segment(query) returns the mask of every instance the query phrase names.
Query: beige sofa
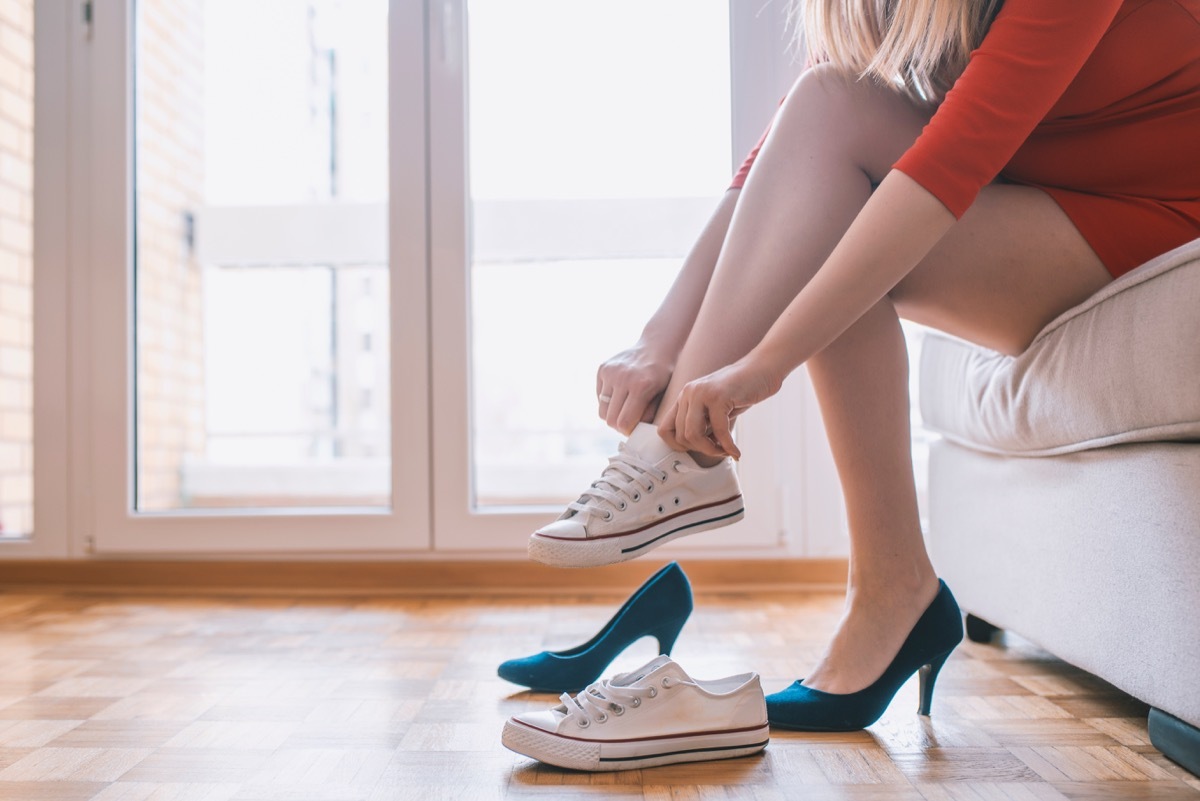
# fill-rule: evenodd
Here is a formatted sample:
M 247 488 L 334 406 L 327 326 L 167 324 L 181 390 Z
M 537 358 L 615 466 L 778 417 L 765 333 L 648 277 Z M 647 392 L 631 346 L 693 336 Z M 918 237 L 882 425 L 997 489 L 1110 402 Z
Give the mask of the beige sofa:
M 930 546 L 935 563 L 968 613 L 968 635 L 987 640 L 996 628 L 1012 630 L 1149 704 L 1151 741 L 1169 757 L 1200 775 L 1200 244 L 1198 240 L 1134 270 L 1050 323 L 1022 356 L 1010 358 L 941 334 L 927 337 L 920 365 L 921 409 L 926 425 L 942 435 L 930 453 Z

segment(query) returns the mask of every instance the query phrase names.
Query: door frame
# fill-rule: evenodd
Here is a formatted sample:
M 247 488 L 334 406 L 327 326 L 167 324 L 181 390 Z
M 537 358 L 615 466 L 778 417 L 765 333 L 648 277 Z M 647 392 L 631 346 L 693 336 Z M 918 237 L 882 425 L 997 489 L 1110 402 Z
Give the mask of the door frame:
M 68 137 L 75 83 L 82 73 L 82 65 L 72 56 L 75 42 L 84 34 L 71 14 L 74 6 L 68 3 L 34 3 L 34 105 L 33 238 L 34 266 L 33 319 L 33 370 L 34 515 L 33 530 L 16 537 L 0 537 L 0 559 L 46 559 L 77 554 L 72 526 L 78 519 L 73 490 L 78 474 L 70 457 L 71 433 L 76 408 L 70 390 L 70 339 L 74 334 L 70 309 L 77 292 L 68 279 L 71 244 L 81 231 L 79 209 L 69 190 L 71 178 L 77 165 L 76 143 Z

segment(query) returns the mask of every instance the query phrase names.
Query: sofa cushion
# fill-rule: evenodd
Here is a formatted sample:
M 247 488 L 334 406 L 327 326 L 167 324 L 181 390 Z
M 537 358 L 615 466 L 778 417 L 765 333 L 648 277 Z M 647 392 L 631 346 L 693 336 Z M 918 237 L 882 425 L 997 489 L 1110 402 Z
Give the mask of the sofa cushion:
M 1127 442 L 1200 440 L 1200 239 L 1134 269 L 1049 323 L 1020 356 L 1010 357 L 934 331 L 925 340 L 920 365 L 920 407 L 926 425 L 951 440 L 984 452 L 1028 456 L 1048 456 Z

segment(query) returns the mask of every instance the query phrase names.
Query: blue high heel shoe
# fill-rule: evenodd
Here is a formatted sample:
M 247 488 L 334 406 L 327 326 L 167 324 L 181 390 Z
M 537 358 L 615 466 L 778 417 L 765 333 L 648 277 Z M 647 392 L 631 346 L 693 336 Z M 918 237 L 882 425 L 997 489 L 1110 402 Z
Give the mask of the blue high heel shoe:
M 915 625 L 892 662 L 875 682 L 862 690 L 847 694 L 833 694 L 807 687 L 797 681 L 784 690 L 767 696 L 768 719 L 772 726 L 803 731 L 850 731 L 862 729 L 875 723 L 882 715 L 900 687 L 916 672 L 919 677 L 919 715 L 929 715 L 934 687 L 939 671 L 953 650 L 963 638 L 963 627 L 960 609 L 946 584 L 939 579 L 939 592 Z
M 673 561 L 650 577 L 625 603 L 597 634 L 587 642 L 569 650 L 554 652 L 544 651 L 537 655 L 506 661 L 499 666 L 498 675 L 511 682 L 539 691 L 558 693 L 579 691 L 598 679 L 611 662 L 629 645 L 643 636 L 652 636 L 658 640 L 660 654 L 669 655 L 677 637 L 694 608 L 691 587 L 684 571 Z

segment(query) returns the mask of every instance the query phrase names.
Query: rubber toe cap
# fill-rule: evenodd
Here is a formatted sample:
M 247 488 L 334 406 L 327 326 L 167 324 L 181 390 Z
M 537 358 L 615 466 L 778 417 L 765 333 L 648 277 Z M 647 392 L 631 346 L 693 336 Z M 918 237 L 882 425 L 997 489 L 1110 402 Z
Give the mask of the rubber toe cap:
M 576 518 L 564 520 L 557 520 L 538 530 L 536 534 L 558 538 L 577 539 L 587 539 L 587 533 L 583 522 L 577 522 Z
M 560 713 L 551 710 L 549 711 L 542 711 L 525 713 L 520 715 L 514 716 L 514 720 L 544 731 L 552 733 L 556 733 L 560 724 L 566 717 Z

